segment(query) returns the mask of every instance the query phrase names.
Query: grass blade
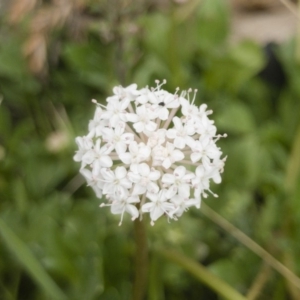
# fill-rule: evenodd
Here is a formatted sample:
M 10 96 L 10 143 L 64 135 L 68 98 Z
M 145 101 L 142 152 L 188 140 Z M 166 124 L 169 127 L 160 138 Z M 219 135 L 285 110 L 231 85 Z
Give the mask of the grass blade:
M 221 279 L 212 273 L 206 268 L 197 262 L 189 258 L 184 255 L 173 250 L 169 250 L 159 249 L 158 252 L 160 254 L 165 258 L 176 263 L 177 264 L 193 275 L 202 282 L 213 290 L 218 294 L 226 299 L 231 300 L 246 300 L 247 298 L 238 292 L 233 288 Z
M 8 248 L 17 258 L 21 264 L 31 276 L 35 281 L 45 292 L 51 299 L 62 300 L 66 299 L 66 297 L 57 285 L 52 279 L 45 271 L 41 265 L 31 252 L 23 241 L 8 227 L 4 221 L 0 217 L 0 234 Z

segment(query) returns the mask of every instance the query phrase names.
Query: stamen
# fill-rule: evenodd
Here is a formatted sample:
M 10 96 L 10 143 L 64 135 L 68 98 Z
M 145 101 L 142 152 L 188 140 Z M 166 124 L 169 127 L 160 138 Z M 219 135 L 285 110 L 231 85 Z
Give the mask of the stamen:
M 105 108 L 103 109 L 107 109 L 108 108 L 104 105 L 98 102 L 96 101 L 98 100 L 93 99 L 90 101 L 100 107 Z
M 228 136 L 225 132 L 225 134 L 221 135 L 223 134 L 219 134 L 214 137 L 216 138 L 212 140 L 215 142 L 216 142 L 221 138 L 226 138 Z
M 206 189 L 216 198 L 220 197 L 219 196 L 211 191 L 210 189 Z
M 192 91 L 192 90 L 190 87 L 187 91 L 187 98 L 189 99 L 187 99 L 190 104 L 190 94 Z
M 159 80 L 155 80 L 155 82 L 157 86 L 155 88 L 151 88 L 151 91 L 156 92 L 154 91 L 159 91 L 162 86 L 167 83 L 167 80 L 165 79 L 161 82 L 161 84 Z
M 196 89 L 195 88 L 194 93 L 193 99 L 191 104 L 193 105 L 198 91 L 198 89 Z
M 180 95 L 180 97 L 186 98 L 185 97 L 187 94 L 188 93 L 184 90 L 183 90 Z
M 102 203 L 98 206 L 100 207 L 103 208 L 101 207 L 111 206 L 113 204 L 108 204 Z
M 125 210 L 125 204 L 121 215 L 121 219 L 118 225 L 119 226 L 123 225 L 122 224 L 124 214 Z

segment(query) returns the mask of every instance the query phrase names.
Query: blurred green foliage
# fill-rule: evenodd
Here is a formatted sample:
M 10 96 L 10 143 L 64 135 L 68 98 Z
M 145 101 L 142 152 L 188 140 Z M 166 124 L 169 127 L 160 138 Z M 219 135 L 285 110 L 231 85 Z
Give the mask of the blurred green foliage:
M 121 227 L 117 227 L 118 221 L 106 208 L 99 209 L 99 201 L 78 174 L 79 166 L 71 160 L 75 150 L 74 137 L 85 133 L 94 108 L 89 99 L 105 100 L 114 85 L 136 82 L 139 86 L 152 85 L 155 79 L 167 79 L 167 88 L 171 91 L 177 87 L 198 89 L 197 104 L 204 102 L 212 109 L 219 132 L 228 134 L 228 138 L 218 141 L 225 155 L 228 155 L 222 185 L 212 187 L 220 198 L 209 197 L 205 202 L 294 271 L 300 275 L 300 184 L 298 150 L 300 123 L 300 66 L 295 57 L 296 46 L 294 41 L 281 45 L 276 53 L 286 75 L 286 84 L 281 87 L 267 83 L 258 76 L 268 60 L 260 46 L 251 41 L 243 41 L 235 45 L 228 44 L 230 14 L 224 0 L 189 1 L 186 5 L 171 5 L 165 8 L 144 4 L 135 9 L 130 6 L 118 11 L 105 2 L 89 1 L 82 13 L 93 18 L 78 40 L 63 25 L 48 35 L 46 69 L 40 74 L 32 74 L 21 50 L 29 35 L 28 19 L 33 18 L 34 14 L 14 26 L 10 26 L 3 14 L 0 29 L 0 96 L 3 100 L 0 109 L 0 300 L 39 300 L 48 299 L 121 300 L 130 299 L 131 295 L 135 249 L 132 222 L 127 218 Z M 246 295 L 259 273 L 263 261 L 197 210 L 191 210 L 175 223 L 161 220 L 149 229 L 150 262 L 148 300 L 209 299 L 222 299 L 212 291 L 177 266 L 161 258 L 155 251 L 155 247 L 168 247 L 179 250 L 202 264 L 241 293 Z M 294 299 L 291 286 L 282 276 L 272 271 L 256 299 Z

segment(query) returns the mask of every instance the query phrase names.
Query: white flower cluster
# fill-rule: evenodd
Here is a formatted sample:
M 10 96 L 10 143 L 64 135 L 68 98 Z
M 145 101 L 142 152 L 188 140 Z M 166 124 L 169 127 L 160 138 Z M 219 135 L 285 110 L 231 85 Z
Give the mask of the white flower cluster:
M 156 81 L 157 86 L 153 88 L 145 88 L 138 90 L 136 83 L 124 88 L 120 86 L 113 89 L 114 95 L 107 98 L 107 106 L 102 105 L 93 100 L 97 105 L 94 117 L 89 124 L 89 133 L 85 136 L 75 138 L 79 149 L 74 156 L 75 161 L 81 162 L 81 172 L 98 197 L 105 196 L 109 203 L 100 206 L 110 206 L 112 214 L 121 214 L 121 225 L 124 212 L 130 213 L 132 220 L 141 217 L 143 213 L 150 213 L 151 224 L 164 214 L 175 220 L 183 214 L 191 206 L 200 207 L 201 196 L 207 197 L 206 190 L 217 196 L 210 191 L 210 178 L 216 183 L 221 183 L 221 176 L 226 158 L 221 158 L 222 152 L 215 142 L 222 136 L 216 134 L 216 128 L 208 116 L 213 111 L 206 111 L 207 105 L 203 104 L 199 107 L 194 105 L 196 90 L 191 101 L 189 96 L 191 91 L 178 93 L 179 89 L 173 94 L 166 91 L 161 88 L 165 82 Z

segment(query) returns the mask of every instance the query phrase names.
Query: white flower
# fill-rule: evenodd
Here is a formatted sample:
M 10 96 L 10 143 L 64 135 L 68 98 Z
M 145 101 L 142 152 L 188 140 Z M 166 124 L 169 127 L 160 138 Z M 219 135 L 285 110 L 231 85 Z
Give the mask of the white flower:
M 131 84 L 131 85 L 125 88 L 121 86 L 114 87 L 113 90 L 114 93 L 117 97 L 117 99 L 125 99 L 125 98 L 130 100 L 130 101 L 135 99 L 139 94 L 139 93 L 137 90 L 137 84 Z
M 111 208 L 111 212 L 114 214 L 121 214 L 121 219 L 119 225 L 122 225 L 123 215 L 125 211 L 131 215 L 133 217 L 130 219 L 134 220 L 139 216 L 139 212 L 137 208 L 134 204 L 139 203 L 139 198 L 138 196 L 134 196 L 128 197 L 124 196 L 126 197 L 116 198 L 116 199 L 112 201 Z
M 103 136 L 103 140 L 105 140 L 105 142 L 110 143 L 114 146 L 115 149 L 118 154 L 123 153 L 127 150 L 127 145 L 134 141 L 134 134 L 132 133 L 124 133 L 125 129 L 125 123 L 123 122 L 118 122 L 113 130 L 113 128 L 106 127 L 102 129 Z
M 152 132 L 157 129 L 157 125 L 156 123 L 152 121 L 155 117 L 154 113 L 148 110 L 147 110 L 145 105 L 142 105 L 136 108 L 136 114 L 133 113 L 127 114 L 127 120 L 134 123 L 133 126 L 137 133 L 148 131 Z
M 127 189 L 131 188 L 132 184 L 132 183 L 127 177 L 127 172 L 125 167 L 117 167 L 115 171 L 109 170 L 111 169 L 105 168 L 101 169 L 101 176 L 102 174 L 104 184 L 103 189 L 103 193 L 106 194 L 116 196 L 121 196 L 125 194 Z
M 96 109 L 93 120 L 90 120 L 89 125 L 89 129 L 91 137 L 92 136 L 100 137 L 102 134 L 102 129 L 109 124 L 108 120 L 103 119 L 103 110 L 99 105 Z
M 129 98 L 124 98 L 123 100 L 119 101 L 119 99 L 115 98 L 109 101 L 106 107 L 107 110 L 102 114 L 102 118 L 108 120 L 110 126 L 115 127 L 119 121 L 125 121 L 126 119 L 126 113 L 127 115 L 126 109 L 128 106 L 130 102 Z
M 75 139 L 76 143 L 78 146 L 79 150 L 77 151 L 76 152 L 73 158 L 75 161 L 79 162 L 81 161 L 82 163 L 81 168 L 83 168 L 88 164 L 92 163 L 93 160 L 91 159 L 89 154 L 88 153 L 92 148 L 94 145 L 93 141 L 90 137 L 86 136 L 82 137 L 78 137 Z
M 134 184 L 135 182 L 134 188 L 132 192 L 133 195 L 138 195 L 143 194 L 147 191 L 153 193 L 158 193 L 159 189 L 158 185 L 154 182 L 157 181 L 160 177 L 160 172 L 154 169 L 155 168 L 150 169 L 149 165 L 145 163 L 142 163 L 138 165 L 134 165 L 130 166 L 131 172 L 128 173 L 128 177 Z
M 147 203 L 142 206 L 142 212 L 146 212 L 150 213 L 151 223 L 153 226 L 155 221 L 164 214 L 170 215 L 169 214 L 175 207 L 173 203 L 168 202 L 167 193 L 166 189 L 162 189 L 158 194 L 148 193 L 147 192 L 147 197 L 152 201 Z
M 109 155 L 112 149 L 112 145 L 110 144 L 105 144 L 102 148 L 101 145 L 101 140 L 102 139 L 98 138 L 95 145 L 94 145 L 93 149 L 88 150 L 86 154 L 84 155 L 83 159 L 86 164 L 90 164 L 93 163 L 94 167 L 111 167 L 113 163 L 111 158 Z
M 166 130 L 164 129 L 159 129 L 155 131 L 148 137 L 148 140 L 147 145 L 151 147 L 152 148 L 158 145 L 163 145 L 166 140 Z
M 81 173 L 95 192 L 98 198 L 104 197 L 108 201 L 99 206 L 110 206 L 111 212 L 121 216 L 121 225 L 125 211 L 129 214 L 132 220 L 142 217 L 144 213 L 149 213 L 152 225 L 163 215 L 175 220 L 191 207 L 200 207 L 202 197 L 208 197 L 208 192 L 217 197 L 210 189 L 210 182 L 220 183 L 226 158 L 222 158 L 222 151 L 216 144 L 217 140 L 227 135 L 216 135 L 217 130 L 213 121 L 208 118 L 212 111 L 207 110 L 207 104 L 201 104 L 199 108 L 195 105 L 196 91 L 190 101 L 191 90 L 179 94 L 178 87 L 173 95 L 161 88 L 165 81 L 161 83 L 156 81 L 157 87 L 138 89 L 135 83 L 126 88 L 119 86 L 113 89 L 114 94 L 106 99 L 106 105 L 97 103 L 96 100 L 91 100 L 97 105 L 93 119 L 89 123 L 87 136 L 75 138 L 78 148 L 74 156 L 74 160 L 81 163 Z
M 96 168 L 95 168 L 91 171 L 87 169 L 81 169 L 80 172 L 85 178 L 89 187 L 90 185 L 93 189 L 97 197 L 101 198 L 102 196 L 102 194 L 103 184 L 101 180 L 101 176 L 99 172 L 100 170 Z
M 217 131 L 216 126 L 212 125 L 214 124 L 214 121 L 208 119 L 208 118 L 205 114 L 202 118 L 198 118 L 195 122 L 195 129 L 198 134 L 203 137 L 208 137 L 213 138 L 216 134 Z
M 160 145 L 153 148 L 152 155 L 153 166 L 158 166 L 162 165 L 165 169 L 171 168 L 170 167 L 173 163 L 181 160 L 184 158 L 184 154 L 179 150 L 175 149 L 175 147 L 172 143 L 168 142 L 167 141 L 165 147 Z
M 178 191 L 178 193 L 180 196 L 189 198 L 190 194 L 190 191 L 191 181 L 195 176 L 194 174 L 190 172 L 186 173 L 186 168 L 183 166 L 179 166 L 174 170 L 173 174 L 169 174 L 169 173 L 163 175 L 161 182 L 162 182 L 164 187 L 169 187 L 170 190 L 174 192 L 175 195 Z
M 169 113 L 169 109 L 178 108 L 180 104 L 177 95 L 174 95 L 162 90 L 160 90 L 156 92 L 151 93 L 155 96 L 150 99 L 152 103 L 152 109 L 157 117 L 157 118 L 164 121 L 168 119 Z
M 168 130 L 166 134 L 168 138 L 173 139 L 174 139 L 174 146 L 180 149 L 183 149 L 186 145 L 186 144 L 190 145 L 194 140 L 191 136 L 195 134 L 195 127 L 189 124 L 183 125 L 181 120 L 177 117 L 173 117 L 173 121 L 175 128 L 172 128 Z
M 191 145 L 192 152 L 190 157 L 192 162 L 194 163 L 199 161 L 200 159 L 205 160 L 210 163 L 210 159 L 215 159 L 219 158 L 223 154 L 220 150 L 216 145 L 214 141 L 206 136 L 203 137 L 200 137 L 200 139 L 196 141 L 193 141 Z
M 139 144 L 135 141 L 134 141 L 130 143 L 129 148 L 129 152 L 121 153 L 119 155 L 120 160 L 127 165 L 141 163 L 139 162 L 147 161 L 150 155 L 151 151 L 150 147 L 141 142 Z
M 172 197 L 170 201 L 174 204 L 175 208 L 173 212 L 172 210 L 172 214 L 176 216 L 176 217 L 180 217 L 183 213 L 183 212 L 187 211 L 189 207 L 195 206 L 200 209 L 200 205 L 201 201 L 199 197 L 198 199 L 192 198 L 185 198 L 184 196 L 178 195 L 176 195 Z

